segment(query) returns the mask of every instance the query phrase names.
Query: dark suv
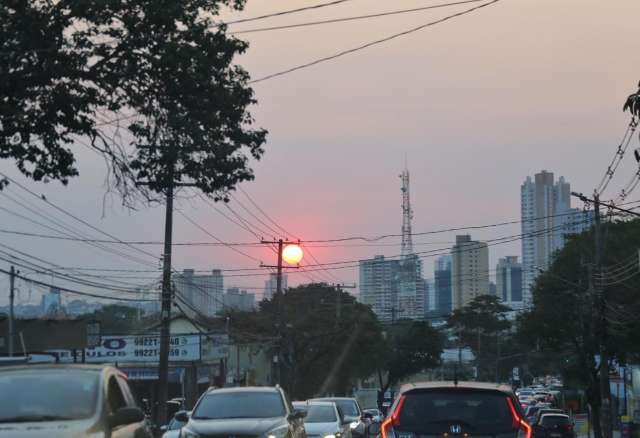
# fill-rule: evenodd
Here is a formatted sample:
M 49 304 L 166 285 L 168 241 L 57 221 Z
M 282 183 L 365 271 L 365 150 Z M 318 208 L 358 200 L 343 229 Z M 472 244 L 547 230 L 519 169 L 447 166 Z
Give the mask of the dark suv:
M 180 438 L 234 437 L 241 438 L 306 438 L 303 420 L 305 413 L 294 411 L 292 406 L 285 394 L 279 387 L 235 387 L 233 388 L 211 389 L 204 393 L 196 404 L 189 418 L 176 416 L 179 421 L 188 421 L 181 431 Z
M 380 426 L 370 425 L 369 435 L 380 433 L 382 438 L 434 438 L 438 437 L 463 438 L 483 437 L 504 438 L 532 438 L 532 428 L 523 418 L 523 413 L 510 387 L 494 384 L 471 382 L 434 382 L 410 384 L 403 386 L 400 390 L 388 416 Z

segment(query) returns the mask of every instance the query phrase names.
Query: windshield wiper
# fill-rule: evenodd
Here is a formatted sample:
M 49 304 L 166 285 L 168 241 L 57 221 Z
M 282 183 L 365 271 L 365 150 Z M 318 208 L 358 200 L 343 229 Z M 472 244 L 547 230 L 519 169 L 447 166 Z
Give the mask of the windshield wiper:
M 63 416 L 45 415 L 24 415 L 20 416 L 10 417 L 4 418 L 0 418 L 0 423 L 12 423 L 35 422 L 58 421 L 65 421 L 74 420 L 74 418 L 67 417 Z

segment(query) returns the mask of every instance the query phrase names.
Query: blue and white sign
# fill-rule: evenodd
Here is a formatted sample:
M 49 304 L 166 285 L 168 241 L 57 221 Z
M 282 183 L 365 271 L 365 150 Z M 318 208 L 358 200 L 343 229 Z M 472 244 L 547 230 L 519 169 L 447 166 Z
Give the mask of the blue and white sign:
M 126 363 L 143 362 L 154 363 L 159 362 L 160 348 L 160 335 L 143 336 L 102 336 L 100 346 L 85 349 L 85 363 Z M 187 361 L 198 361 L 201 357 L 201 348 L 200 335 L 175 335 L 170 337 L 169 356 L 170 362 Z

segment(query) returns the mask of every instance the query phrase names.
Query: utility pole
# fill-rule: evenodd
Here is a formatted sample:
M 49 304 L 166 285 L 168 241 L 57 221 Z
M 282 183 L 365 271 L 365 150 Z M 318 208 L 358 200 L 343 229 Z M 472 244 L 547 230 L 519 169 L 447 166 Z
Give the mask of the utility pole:
M 606 290 L 604 282 L 602 266 L 603 258 L 603 249 L 600 208 L 601 203 L 598 194 L 594 193 L 594 199 L 588 199 L 584 195 L 572 192 L 572 195 L 579 198 L 584 202 L 591 202 L 594 206 L 594 218 L 595 222 L 594 231 L 594 242 L 595 246 L 594 261 L 594 268 L 591 272 L 590 278 L 592 285 L 592 290 L 598 303 L 598 307 L 597 311 L 600 324 L 600 334 L 599 349 L 600 357 L 599 380 L 601 402 L 600 415 L 603 438 L 612 438 L 613 434 L 612 428 L 613 424 L 612 420 L 611 399 L 609 368 L 609 356 L 607 348 L 608 337 L 607 316 L 606 308 L 607 302 Z M 638 213 L 612 206 L 613 209 L 638 215 Z M 595 279 L 595 275 L 599 276 L 602 286 L 599 287 Z
M 277 326 L 278 350 L 276 356 L 274 357 L 275 369 L 274 383 L 280 384 L 282 379 L 281 375 L 282 369 L 281 370 L 283 343 L 283 327 L 284 321 L 282 304 L 283 306 L 282 287 L 283 253 L 284 245 L 299 245 L 300 242 L 293 242 L 279 238 L 277 241 L 269 241 L 261 240 L 261 243 L 271 245 L 277 244 L 277 262 L 276 266 L 260 264 L 260 267 L 276 268 L 277 270 L 276 284 Z M 299 268 L 299 264 L 298 266 L 288 266 L 285 268 Z
M 600 303 L 599 316 L 601 321 L 600 360 L 600 388 L 602 404 L 601 407 L 601 424 L 604 438 L 612 438 L 612 419 L 609 368 L 609 356 L 607 348 L 608 334 L 606 311 L 606 290 L 604 282 L 602 266 L 603 252 L 600 209 L 600 202 L 597 192 L 594 196 L 595 236 L 595 267 L 594 272 L 599 275 L 603 284 L 600 288 L 596 286 L 596 292 L 599 288 L 599 299 Z
M 160 424 L 165 424 L 167 420 L 167 413 L 169 361 L 170 325 L 172 297 L 171 279 L 172 261 L 172 235 L 174 186 L 174 171 L 175 163 L 172 161 L 169 174 L 169 180 L 166 189 L 166 204 L 164 250 L 163 255 L 163 276 L 162 289 L 160 347 L 159 370 L 159 414 Z
M 10 292 L 9 297 L 10 301 L 9 308 L 9 331 L 8 354 L 10 357 L 14 355 L 15 329 L 14 299 L 15 295 L 15 278 L 16 274 L 14 266 L 10 266 Z

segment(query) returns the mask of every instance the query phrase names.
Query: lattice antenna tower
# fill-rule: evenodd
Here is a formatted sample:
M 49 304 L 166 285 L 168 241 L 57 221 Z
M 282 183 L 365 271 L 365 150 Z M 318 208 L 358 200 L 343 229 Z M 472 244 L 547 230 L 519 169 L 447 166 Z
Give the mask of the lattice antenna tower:
M 402 210 L 403 214 L 402 227 L 402 234 L 401 253 L 403 259 L 413 253 L 412 234 L 412 227 L 413 211 L 410 202 L 410 177 L 408 169 L 405 162 L 405 168 L 400 176 L 402 183 Z

